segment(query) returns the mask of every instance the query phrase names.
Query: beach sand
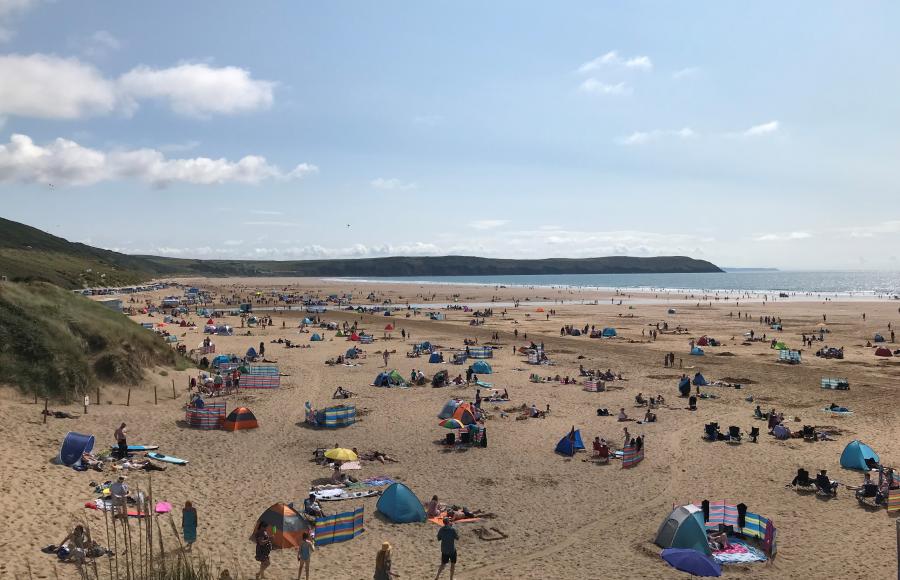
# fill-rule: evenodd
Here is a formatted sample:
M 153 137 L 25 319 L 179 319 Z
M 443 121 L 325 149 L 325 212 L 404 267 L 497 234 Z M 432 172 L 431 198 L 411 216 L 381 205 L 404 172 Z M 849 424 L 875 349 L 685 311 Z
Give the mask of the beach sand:
M 886 465 L 898 465 L 896 388 L 900 359 L 879 359 L 864 343 L 874 335 L 900 323 L 897 301 L 801 301 L 753 302 L 681 300 L 653 301 L 653 295 L 615 297 L 608 292 L 529 288 L 459 287 L 285 279 L 218 279 L 191 281 L 226 294 L 290 287 L 323 294 L 353 291 L 358 301 L 372 291 L 397 305 L 429 298 L 438 309 L 457 293 L 460 303 L 521 299 L 520 307 L 497 307 L 483 326 L 469 327 L 469 314 L 449 310 L 445 321 L 328 310 L 323 320 L 357 322 L 381 339 L 388 321 L 396 325 L 392 338 L 364 346 L 369 356 L 357 367 L 325 366 L 324 360 L 344 352 L 351 344 L 327 330 L 324 342 L 313 343 L 296 329 L 303 311 L 271 313 L 276 325 L 244 337 L 236 316 L 224 320 L 237 328 L 234 337 L 213 337 L 219 353 L 240 353 L 265 341 L 266 357 L 277 361 L 283 376 L 281 390 L 246 392 L 228 398 L 228 409 L 244 404 L 258 417 L 259 429 L 235 432 L 193 430 L 183 425 L 188 379 L 197 371 L 150 373 L 132 392 L 128 407 L 126 386 L 103 385 L 100 403 L 76 420 L 40 418 L 43 405 L 6 388 L 0 418 L 0 454 L 4 459 L 0 507 L 7 517 L 0 533 L 0 577 L 77 578 L 74 568 L 39 552 L 40 547 L 60 541 L 73 521 L 84 518 L 102 532 L 103 514 L 81 507 L 94 496 L 89 483 L 112 475 L 77 471 L 51 463 L 67 430 L 95 434 L 98 450 L 110 446 L 118 422 L 129 424 L 129 443 L 158 444 L 162 452 L 190 460 L 189 465 L 151 474 L 154 496 L 178 506 L 190 499 L 199 512 L 199 538 L 194 552 L 248 577 L 257 571 L 249 535 L 258 516 L 274 502 L 302 502 L 311 482 L 329 476 L 329 470 L 310 462 L 314 448 L 337 446 L 386 451 L 401 463 L 365 463 L 356 477 L 386 475 L 405 483 L 424 501 L 437 494 L 441 501 L 494 512 L 496 518 L 460 526 L 458 578 L 686 578 L 663 562 L 653 541 L 658 527 L 674 505 L 705 499 L 747 504 L 749 510 L 772 519 L 778 530 L 778 556 L 770 563 L 724 567 L 726 578 L 891 578 L 895 565 L 895 518 L 859 507 L 851 491 L 841 488 L 837 499 L 826 501 L 785 488 L 798 468 L 823 469 L 842 483 L 858 485 L 863 475 L 840 468 L 839 457 L 847 442 L 859 438 L 875 448 Z M 437 413 L 450 397 L 474 398 L 474 387 L 383 389 L 369 386 L 384 364 L 377 351 L 392 350 L 389 365 L 407 378 L 414 367 L 430 376 L 445 367 L 455 376 L 466 368 L 404 356 L 414 343 L 426 340 L 444 347 L 446 359 L 468 337 L 487 342 L 493 332 L 501 333 L 491 375 L 480 377 L 510 391 L 512 405 L 552 406 L 548 418 L 516 421 L 487 404 L 489 447 L 452 451 L 439 444 L 447 431 L 437 426 Z M 439 563 L 438 527 L 432 523 L 392 525 L 375 512 L 376 498 L 324 504 L 327 511 L 365 505 L 366 531 L 355 540 L 319 549 L 312 558 L 312 578 L 371 579 L 376 552 L 384 540 L 394 545 L 394 570 L 406 578 L 432 578 Z M 645 438 L 646 459 L 634 469 L 623 470 L 618 460 L 603 466 L 554 454 L 555 443 L 575 425 L 588 445 L 598 435 L 621 447 L 623 426 Z M 742 344 L 742 334 L 751 329 L 799 348 L 799 333 L 815 331 L 827 314 L 828 346 L 845 346 L 845 360 L 820 360 L 805 348 L 801 365 L 781 365 L 767 343 Z M 358 424 L 337 431 L 312 430 L 303 425 L 305 401 L 318 408 L 332 404 L 331 394 L 339 384 L 359 394 L 350 401 L 365 412 Z M 834 442 L 775 441 L 751 414 L 756 404 L 784 412 L 790 426 L 835 426 L 841 433 Z M 744 389 L 705 387 L 720 398 L 700 401 L 695 413 L 677 395 L 678 376 L 701 371 L 707 379 L 745 379 Z M 576 376 L 580 365 L 624 374 L 604 393 L 585 393 L 580 385 L 529 382 L 529 374 Z M 634 396 L 663 394 L 667 401 L 655 424 L 637 425 L 595 415 L 598 406 L 640 417 Z M 701 439 L 705 422 L 761 428 L 759 444 L 707 443 Z M 527 340 L 544 342 L 556 366 L 533 368 L 513 348 L 525 344 Z M 560 326 L 614 326 L 620 335 L 611 341 L 559 335 Z M 296 576 L 296 552 L 274 551 L 268 578 Z M 688 356 L 688 340 L 707 334 L 724 342 L 701 357 Z M 663 321 L 689 328 L 687 335 L 660 334 L 654 343 L 641 333 Z M 549 321 L 534 303 L 563 299 L 598 303 L 558 305 Z M 472 530 L 483 525 L 504 531 L 508 539 L 483 542 Z M 850 391 L 821 390 L 821 377 L 848 377 Z M 851 417 L 833 417 L 820 410 L 832 402 L 853 408 Z M 776 333 L 757 322 L 764 314 L 782 318 L 785 331 Z M 203 317 L 193 316 L 200 326 L 183 337 L 191 349 L 201 342 Z M 280 337 L 313 347 L 290 350 L 270 342 Z M 130 474 L 131 487 L 148 487 L 146 474 Z M 663 355 L 674 351 L 677 368 L 663 368 Z M 165 522 L 164 539 L 168 550 L 178 543 Z M 81 412 L 81 406 L 51 403 L 49 408 Z M 400 340 L 400 329 L 411 332 L 412 340 Z M 750 321 L 728 316 L 749 311 Z

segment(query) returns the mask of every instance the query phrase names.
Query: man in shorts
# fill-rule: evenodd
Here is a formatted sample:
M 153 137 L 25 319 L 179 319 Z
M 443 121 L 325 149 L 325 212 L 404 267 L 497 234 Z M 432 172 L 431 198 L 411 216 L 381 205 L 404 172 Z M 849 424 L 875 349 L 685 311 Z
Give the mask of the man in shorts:
M 450 562 L 450 580 L 453 580 L 456 561 L 457 563 L 457 553 L 455 543 L 459 538 L 458 531 L 453 527 L 451 518 L 444 518 L 444 524 L 438 532 L 437 538 L 441 543 L 441 563 L 436 575 L 435 580 L 440 577 L 447 563 Z

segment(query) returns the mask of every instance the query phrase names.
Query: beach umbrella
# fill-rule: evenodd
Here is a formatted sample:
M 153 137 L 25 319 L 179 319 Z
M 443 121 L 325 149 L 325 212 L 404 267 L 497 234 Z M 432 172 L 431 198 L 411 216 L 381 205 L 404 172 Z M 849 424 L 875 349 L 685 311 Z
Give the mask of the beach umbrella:
M 449 429 L 461 429 L 465 427 L 460 421 L 456 419 L 451 417 L 452 418 L 445 419 L 439 422 L 439 426 Z
M 343 448 L 336 448 L 326 451 L 324 455 L 327 458 L 336 461 L 355 461 L 359 458 L 352 450 Z
M 667 548 L 661 551 L 661 557 L 671 566 L 681 571 L 689 573 L 695 576 L 708 577 L 719 577 L 722 573 L 720 564 L 710 557 L 696 550 L 681 548 Z

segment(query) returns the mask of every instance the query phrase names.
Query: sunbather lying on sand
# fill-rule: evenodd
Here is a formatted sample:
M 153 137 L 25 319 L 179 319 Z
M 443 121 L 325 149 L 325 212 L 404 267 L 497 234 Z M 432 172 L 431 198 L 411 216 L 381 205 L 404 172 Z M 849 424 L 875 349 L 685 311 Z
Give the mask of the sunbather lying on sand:
M 454 520 L 480 518 L 493 518 L 497 516 L 492 513 L 486 512 L 483 510 L 470 510 L 463 506 L 450 505 L 446 509 L 446 517 Z
M 398 462 L 400 461 L 390 456 L 385 453 L 375 450 L 376 451 L 365 452 L 358 454 L 359 458 L 364 460 L 371 461 L 379 461 L 383 464 L 386 462 Z
M 52 416 L 56 418 L 76 419 L 79 416 L 68 412 L 58 411 L 51 411 L 46 409 L 41 411 L 42 415 Z

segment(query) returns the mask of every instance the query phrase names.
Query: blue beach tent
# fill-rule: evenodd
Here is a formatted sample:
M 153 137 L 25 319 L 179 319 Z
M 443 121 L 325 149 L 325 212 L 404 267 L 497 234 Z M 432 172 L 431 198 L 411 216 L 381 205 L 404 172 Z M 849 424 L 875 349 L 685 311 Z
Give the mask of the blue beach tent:
M 566 434 L 557 444 L 555 450 L 558 453 L 568 456 L 573 456 L 577 450 L 583 450 L 585 448 L 580 435 L 580 430 L 574 430 L 574 437 L 571 437 L 571 432 Z
M 471 368 L 473 372 L 477 374 L 492 374 L 492 369 L 490 365 L 485 361 L 481 360 L 474 363 Z
M 426 518 L 426 513 L 420 500 L 408 487 L 401 483 L 393 483 L 383 492 L 376 505 L 376 509 L 380 512 L 389 520 L 394 523 L 424 522 Z
M 696 346 L 695 346 L 690 350 L 690 355 L 697 356 L 703 356 L 704 354 L 704 350 Z
M 94 435 L 82 434 L 74 432 L 69 432 L 65 437 L 60 448 L 58 459 L 61 464 L 68 466 L 74 465 L 80 461 L 83 453 L 88 453 L 92 451 L 95 440 Z
M 608 338 L 617 336 L 617 332 L 615 329 L 610 327 L 605 327 L 602 332 L 602 336 Z
M 843 468 L 866 471 L 868 471 L 869 467 L 866 462 L 867 459 L 871 459 L 878 463 L 879 461 L 879 456 L 872 448 L 858 440 L 854 440 L 846 446 L 840 458 L 840 463 Z

